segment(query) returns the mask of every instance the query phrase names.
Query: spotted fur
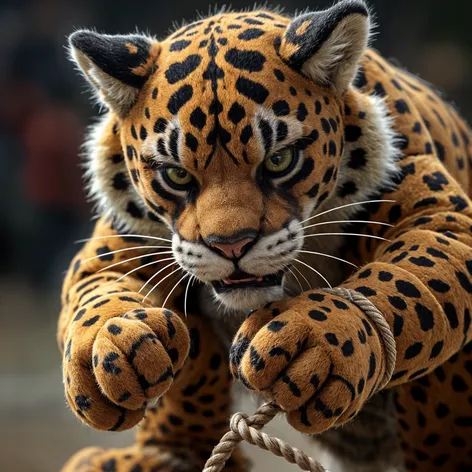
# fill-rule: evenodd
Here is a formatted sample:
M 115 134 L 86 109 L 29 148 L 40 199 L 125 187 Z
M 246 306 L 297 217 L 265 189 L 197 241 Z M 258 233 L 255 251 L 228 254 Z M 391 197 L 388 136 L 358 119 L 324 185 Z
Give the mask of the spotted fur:
M 71 459 L 64 470 L 134 470 L 179 470 L 182 457 L 188 466 L 200 468 L 226 427 L 231 404 L 229 372 L 248 389 L 277 402 L 284 410 L 291 426 L 310 435 L 326 432 L 321 438 L 351 470 L 375 470 L 386 465 L 383 450 L 366 444 L 392 444 L 391 464 L 413 471 L 472 469 L 470 445 L 471 407 L 472 214 L 470 198 L 471 132 L 458 115 L 431 87 L 383 59 L 377 52 L 366 48 L 369 32 L 369 11 L 361 0 L 344 0 L 325 12 L 308 13 L 291 20 L 274 12 L 223 13 L 186 25 L 161 42 L 142 36 L 104 36 L 82 30 L 71 37 L 72 54 L 109 111 L 91 133 L 87 156 L 89 186 L 100 216 L 94 235 L 73 261 L 64 285 L 58 340 L 63 354 L 64 383 L 68 402 L 78 417 L 96 429 L 123 430 L 139 423 L 138 444 L 131 452 L 90 449 Z M 383 312 L 395 337 L 398 355 L 393 378 L 382 395 L 395 402 L 372 399 L 386 368 L 382 342 L 372 322 L 352 303 L 323 291 L 326 280 L 364 294 Z M 229 278 L 236 265 L 241 271 L 261 277 L 291 266 L 301 272 L 285 272 L 282 284 L 263 289 L 214 292 L 212 282 Z M 288 174 L 272 179 L 263 171 L 263 160 L 289 146 L 296 148 L 298 156 Z M 194 177 L 191 187 L 175 190 L 164 177 L 163 168 L 181 166 Z M 253 242 L 237 261 L 224 256 L 214 245 L 248 238 Z M 371 411 L 381 409 L 389 419 L 370 427 L 371 441 L 364 440 Z M 228 469 L 245 470 L 245 462 L 238 453 Z M 185 274 L 194 276 L 198 283 L 187 286 Z M 339 445 L 347 441 L 358 445 L 354 451 Z M 355 271 L 340 258 L 361 268 Z M 151 461 L 144 453 L 154 447 Z M 182 316 L 187 302 L 190 316 Z M 136 238 L 135 233 L 158 239 Z

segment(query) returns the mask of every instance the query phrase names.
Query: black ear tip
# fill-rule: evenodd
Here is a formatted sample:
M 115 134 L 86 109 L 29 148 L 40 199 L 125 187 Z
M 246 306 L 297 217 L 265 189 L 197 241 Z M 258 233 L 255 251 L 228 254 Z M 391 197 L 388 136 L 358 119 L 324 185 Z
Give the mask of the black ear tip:
M 369 16 L 369 8 L 367 4 L 364 0 L 340 0 L 334 7 L 343 10 L 348 14 L 360 14 L 365 16 Z
M 70 45 L 77 49 L 81 50 L 85 49 L 91 45 L 91 43 L 95 42 L 99 35 L 95 32 L 84 30 L 80 30 L 73 33 L 69 36 L 69 41 Z

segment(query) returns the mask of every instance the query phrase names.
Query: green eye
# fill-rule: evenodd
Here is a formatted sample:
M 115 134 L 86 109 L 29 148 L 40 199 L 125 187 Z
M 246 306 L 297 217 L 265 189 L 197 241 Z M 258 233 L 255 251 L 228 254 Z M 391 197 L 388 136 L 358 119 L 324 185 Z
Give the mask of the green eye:
M 186 186 L 192 182 L 193 178 L 191 174 L 184 169 L 179 167 L 165 167 L 164 172 L 165 176 L 169 184 L 177 188 Z
M 286 148 L 278 153 L 268 157 L 264 161 L 264 165 L 267 171 L 273 174 L 281 174 L 288 170 L 294 161 L 295 157 L 295 150 L 291 148 Z

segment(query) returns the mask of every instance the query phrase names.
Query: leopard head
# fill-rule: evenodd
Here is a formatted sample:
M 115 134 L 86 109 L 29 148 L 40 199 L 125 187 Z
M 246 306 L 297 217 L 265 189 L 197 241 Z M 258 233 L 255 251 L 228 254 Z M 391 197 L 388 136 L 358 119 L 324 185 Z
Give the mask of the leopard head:
M 344 148 L 344 98 L 356 73 L 359 60 L 367 45 L 369 30 L 369 14 L 363 0 L 344 0 L 325 11 L 303 14 L 291 20 L 272 12 L 221 13 L 183 27 L 161 42 L 143 35 L 110 36 L 82 30 L 74 33 L 70 39 L 72 56 L 109 112 L 95 133 L 101 136 L 93 142 L 95 147 L 116 148 L 106 163 L 93 164 L 90 172 L 99 174 L 104 182 L 99 183 L 106 208 L 120 217 L 127 226 L 152 234 L 165 224 L 171 233 L 175 258 L 182 268 L 201 282 L 211 285 L 218 300 L 229 309 L 251 309 L 283 296 L 284 273 L 303 246 L 303 221 L 330 199 L 336 189 Z M 125 169 L 116 183 L 115 163 Z M 103 185 L 116 187 L 103 192 Z

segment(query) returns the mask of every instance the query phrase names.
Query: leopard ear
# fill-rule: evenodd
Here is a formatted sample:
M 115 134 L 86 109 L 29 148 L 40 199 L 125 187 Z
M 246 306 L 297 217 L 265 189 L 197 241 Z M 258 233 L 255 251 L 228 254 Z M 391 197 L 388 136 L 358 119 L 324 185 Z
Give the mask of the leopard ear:
M 104 103 L 120 116 L 124 116 L 131 108 L 135 102 L 139 91 L 155 68 L 160 49 L 159 43 L 153 39 L 140 35 L 104 35 L 85 30 L 81 30 L 74 33 L 69 37 L 70 51 L 71 58 L 78 66 L 94 89 L 100 101 Z
M 292 67 L 300 71 L 311 78 L 317 83 L 324 86 L 331 86 L 337 91 L 341 93 L 346 90 L 354 78 L 357 70 L 359 60 L 367 46 L 370 29 L 369 11 L 363 0 L 344 0 L 325 11 L 303 14 L 295 18 L 289 25 L 281 41 L 279 52 L 280 56 Z

